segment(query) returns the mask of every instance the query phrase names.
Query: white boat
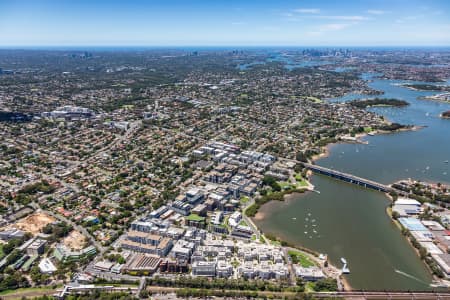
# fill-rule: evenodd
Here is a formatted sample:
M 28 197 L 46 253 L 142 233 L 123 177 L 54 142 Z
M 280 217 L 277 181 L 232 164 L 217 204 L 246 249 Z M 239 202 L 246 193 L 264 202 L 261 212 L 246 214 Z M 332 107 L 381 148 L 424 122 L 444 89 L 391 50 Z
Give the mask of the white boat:
M 450 287 L 450 282 L 443 280 L 441 281 L 433 281 L 430 285 L 430 287 L 442 288 L 446 288 Z
M 342 259 L 340 259 L 342 263 L 346 265 L 347 263 L 346 259 L 342 257 L 340 258 Z
M 449 160 L 446 160 L 443 162 L 448 164 L 449 162 Z
M 342 271 L 342 274 L 349 274 L 350 272 L 350 271 L 346 264 L 345 264 L 341 271 Z

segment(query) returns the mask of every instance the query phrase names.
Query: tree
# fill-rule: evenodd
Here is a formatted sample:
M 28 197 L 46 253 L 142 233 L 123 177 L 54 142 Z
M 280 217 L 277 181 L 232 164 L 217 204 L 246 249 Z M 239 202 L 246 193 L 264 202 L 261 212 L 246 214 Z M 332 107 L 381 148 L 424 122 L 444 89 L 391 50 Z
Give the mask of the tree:
M 424 247 L 420 247 L 419 252 L 421 259 L 424 259 L 427 255 L 427 251 Z
M 281 191 L 281 186 L 279 185 L 274 177 L 267 175 L 265 177 L 264 175 L 263 182 L 266 186 L 267 185 L 271 186 L 272 190 L 277 191 Z
M 392 213 L 392 217 L 395 221 L 396 220 L 400 217 L 400 215 L 397 211 L 393 211 Z
M 303 162 L 307 162 L 308 158 L 305 154 L 304 152 L 300 151 L 301 152 L 297 152 L 296 155 L 296 160 Z
M 325 278 L 317 281 L 314 286 L 314 290 L 317 291 L 337 291 L 337 283 L 336 279 L 332 278 Z

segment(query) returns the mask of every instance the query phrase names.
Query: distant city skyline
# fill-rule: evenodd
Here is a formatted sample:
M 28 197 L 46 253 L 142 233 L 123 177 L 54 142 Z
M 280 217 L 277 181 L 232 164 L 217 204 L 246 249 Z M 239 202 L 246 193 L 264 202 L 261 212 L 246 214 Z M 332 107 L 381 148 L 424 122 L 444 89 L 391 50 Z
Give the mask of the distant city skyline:
M 421 1 L 417 0 L 341 1 L 312 1 L 308 0 L 272 1 L 238 1 L 234 0 L 196 1 L 179 0 L 153 1 L 110 1 L 24 0 L 0 0 L 0 47 L 77 46 L 161 46 L 318 46 L 450 46 L 450 1 L 440 0 Z

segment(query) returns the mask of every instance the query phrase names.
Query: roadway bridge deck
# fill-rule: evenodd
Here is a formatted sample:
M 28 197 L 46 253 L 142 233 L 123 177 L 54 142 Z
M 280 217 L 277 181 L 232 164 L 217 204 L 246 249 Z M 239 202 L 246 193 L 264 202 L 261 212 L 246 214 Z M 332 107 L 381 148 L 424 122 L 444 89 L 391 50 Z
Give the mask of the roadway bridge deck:
M 326 175 L 343 181 L 361 186 L 367 188 L 372 189 L 386 193 L 392 192 L 393 191 L 398 192 L 397 190 L 387 185 L 382 184 L 371 180 L 359 177 L 346 173 L 320 166 L 307 163 L 303 163 L 304 167 L 316 173 Z

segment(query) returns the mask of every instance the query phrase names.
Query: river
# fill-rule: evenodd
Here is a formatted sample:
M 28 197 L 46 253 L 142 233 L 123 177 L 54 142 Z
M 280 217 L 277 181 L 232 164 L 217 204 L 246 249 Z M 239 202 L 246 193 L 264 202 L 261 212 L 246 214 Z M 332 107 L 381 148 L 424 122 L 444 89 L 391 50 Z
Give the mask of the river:
M 260 211 L 264 218 L 256 221 L 257 225 L 265 232 L 273 234 L 295 244 L 327 254 L 334 265 L 341 266 L 340 257 L 346 257 L 352 274 L 344 275 L 354 289 L 378 290 L 422 290 L 429 289 L 432 278 L 425 265 L 385 212 L 390 200 L 383 194 L 321 176 L 313 175 L 312 182 L 321 193 L 309 193 L 291 196 L 286 202 L 272 202 L 262 207 Z M 450 109 L 450 104 L 419 100 L 418 97 L 435 94 L 435 92 L 415 91 L 395 85 L 403 81 L 384 80 L 375 78 L 368 74 L 362 76 L 370 81 L 370 87 L 386 92 L 382 97 L 403 99 L 412 104 L 403 108 L 381 107 L 369 109 L 385 116 L 390 121 L 406 124 L 422 125 L 426 127 L 418 131 L 411 131 L 364 137 L 370 143 L 366 145 L 356 144 L 334 144 L 329 147 L 329 156 L 318 160 L 317 164 L 388 184 L 400 179 L 411 178 L 450 184 L 450 166 L 443 161 L 450 160 L 450 121 L 439 118 L 440 113 Z M 347 95 L 330 101 L 346 101 L 359 98 L 371 98 L 359 95 Z

